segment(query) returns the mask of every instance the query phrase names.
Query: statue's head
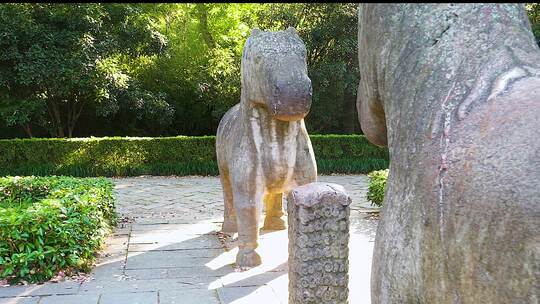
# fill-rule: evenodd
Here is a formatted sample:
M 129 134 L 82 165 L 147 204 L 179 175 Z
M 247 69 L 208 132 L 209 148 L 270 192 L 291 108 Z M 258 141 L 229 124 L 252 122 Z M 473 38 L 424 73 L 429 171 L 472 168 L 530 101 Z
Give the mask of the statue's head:
M 253 29 L 244 47 L 241 67 L 242 75 L 242 89 L 247 101 L 265 107 L 274 118 L 285 121 L 291 121 L 303 119 L 308 114 L 311 104 L 312 90 L 311 81 L 307 74 L 306 51 L 305 45 L 294 28 L 290 27 L 286 31 L 266 32 L 257 29 Z

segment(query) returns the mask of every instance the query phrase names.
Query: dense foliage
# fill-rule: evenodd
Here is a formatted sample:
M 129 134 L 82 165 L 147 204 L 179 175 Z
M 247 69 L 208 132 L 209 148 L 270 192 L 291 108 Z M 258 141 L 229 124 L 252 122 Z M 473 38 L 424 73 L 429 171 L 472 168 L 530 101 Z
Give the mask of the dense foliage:
M 367 195 L 367 199 L 371 202 L 372 205 L 380 207 L 383 205 L 385 191 L 387 178 L 388 178 L 388 174 L 389 170 L 388 169 L 384 170 L 380 170 L 371 172 L 367 176 L 370 178 Z
M 13 283 L 22 280 L 33 282 L 47 280 L 61 270 L 67 273 L 87 270 L 95 258 L 95 254 L 102 244 L 104 237 L 115 223 L 114 201 L 111 182 L 104 179 L 79 179 L 67 177 L 0 177 L 0 279 L 6 279 Z
M 0 140 L 0 175 L 69 175 L 85 177 L 90 176 L 125 176 L 146 174 L 159 175 L 218 175 L 215 152 L 215 136 L 193 137 L 179 136 L 177 137 L 131 138 L 112 137 L 107 138 L 47 139 L 8 139 Z M 363 173 L 388 167 L 388 150 L 371 144 L 365 137 L 357 135 L 312 135 L 311 139 L 320 173 Z
M 313 109 L 307 120 L 308 130 L 317 133 L 348 133 L 359 132 L 354 106 L 358 79 L 356 47 L 356 4 L 241 4 L 235 3 L 87 4 L 0 4 L 0 11 L 0 67 L 0 137 L 26 136 L 55 137 L 114 135 L 148 136 L 171 135 L 214 135 L 221 116 L 240 99 L 240 63 L 242 48 L 252 28 L 258 27 L 264 30 L 281 30 L 291 26 L 296 27 L 307 45 L 309 73 L 314 86 Z
M 533 33 L 539 46 L 540 46 L 540 3 L 527 3 L 526 5 L 526 9 L 530 20 Z
M 222 115 L 240 99 L 240 63 L 242 48 L 253 27 L 265 30 L 282 30 L 290 26 L 295 27 L 306 44 L 308 52 L 308 72 L 313 84 L 313 106 L 305 122 L 310 133 L 360 133 L 355 104 L 359 75 L 357 57 L 357 5 L 352 3 L 153 3 L 126 4 L 89 3 L 83 4 L 7 3 L 0 6 L 0 138 L 33 136 L 40 137 L 213 135 Z M 540 41 L 540 8 L 536 2 L 526 5 L 535 37 Z
M 6 125 L 21 125 L 30 137 L 38 126 L 54 137 L 72 136 L 81 114 L 90 111 L 95 115 L 110 117 L 119 112 L 130 111 L 144 119 L 151 119 L 156 115 L 165 120 L 172 115 L 173 109 L 168 106 L 160 92 L 152 92 L 141 88 L 136 79 L 127 74 L 128 69 L 121 66 L 124 59 L 156 55 L 162 52 L 165 46 L 165 39 L 159 32 L 135 7 L 121 4 L 39 4 L 4 4 L 0 5 L 0 81 L 0 113 Z

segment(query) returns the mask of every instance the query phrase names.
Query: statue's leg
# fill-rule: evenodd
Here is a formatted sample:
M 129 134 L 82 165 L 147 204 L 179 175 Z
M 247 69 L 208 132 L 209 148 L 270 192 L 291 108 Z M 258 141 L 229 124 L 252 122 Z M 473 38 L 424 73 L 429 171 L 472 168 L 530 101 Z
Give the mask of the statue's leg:
M 235 205 L 234 205 L 236 213 L 238 226 L 238 244 L 239 250 L 236 259 L 236 265 L 243 268 L 248 267 L 253 267 L 261 264 L 261 259 L 259 255 L 255 250 L 258 246 L 259 225 L 262 203 L 262 194 L 248 195 L 235 191 Z
M 282 199 L 283 193 L 278 193 L 276 194 L 267 194 L 264 199 L 265 203 L 266 211 L 264 224 L 263 229 L 268 230 L 281 230 L 286 229 L 285 221 L 282 218 L 284 214 L 282 208 Z
M 233 204 L 233 193 L 229 174 L 224 172 L 224 173 L 220 175 L 221 182 L 223 190 L 224 204 L 224 219 L 222 227 L 222 231 L 226 233 L 233 233 L 237 232 L 237 221 L 235 212 Z

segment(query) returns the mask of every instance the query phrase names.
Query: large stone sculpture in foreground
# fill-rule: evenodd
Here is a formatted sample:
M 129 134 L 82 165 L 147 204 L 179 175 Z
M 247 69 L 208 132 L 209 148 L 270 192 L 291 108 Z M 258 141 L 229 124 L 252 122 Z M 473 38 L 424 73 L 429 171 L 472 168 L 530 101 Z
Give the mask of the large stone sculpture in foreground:
M 289 229 L 288 233 L 289 239 L 289 304 L 316 304 L 323 303 L 344 304 L 348 303 L 348 271 L 349 219 L 351 199 L 341 185 L 336 184 L 315 182 L 295 188 L 288 195 L 287 202 Z
M 540 51 L 534 39 L 523 4 L 363 4 L 359 11 L 359 56 L 361 76 L 358 105 L 362 129 L 371 142 L 389 147 L 391 164 L 385 201 L 375 243 L 372 273 L 372 303 L 538 303 L 540 296 Z
M 256 253 L 260 214 L 264 200 L 266 212 L 264 228 L 270 230 L 285 229 L 285 223 L 282 218 L 282 194 L 287 193 L 294 187 L 316 181 L 317 171 L 312 147 L 303 119 L 310 110 L 312 90 L 311 82 L 307 75 L 306 48 L 293 27 L 285 31 L 271 32 L 263 32 L 257 29 L 253 30 L 244 47 L 241 65 L 241 102 L 228 111 L 221 120 L 217 133 L 216 146 L 217 159 L 225 202 L 223 232 L 238 232 L 239 251 L 236 260 L 237 265 L 243 267 L 251 267 L 261 264 L 260 256 Z

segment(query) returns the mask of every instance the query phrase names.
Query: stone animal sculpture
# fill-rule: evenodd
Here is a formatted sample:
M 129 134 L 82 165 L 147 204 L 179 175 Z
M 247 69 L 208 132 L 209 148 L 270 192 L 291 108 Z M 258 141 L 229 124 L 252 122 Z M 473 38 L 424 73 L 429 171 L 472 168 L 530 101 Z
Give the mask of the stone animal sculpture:
M 361 78 L 357 105 L 362 129 L 369 140 L 378 145 L 388 145 L 390 154 L 390 169 L 384 204 L 375 242 L 371 282 L 372 303 L 436 303 L 440 304 L 479 303 L 537 303 L 540 299 L 540 51 L 534 39 L 524 6 L 520 4 L 364 4 L 359 7 L 359 58 Z
M 224 115 L 217 130 L 216 147 L 217 159 L 224 196 L 224 220 L 222 230 L 226 232 L 238 232 L 239 251 L 236 258 L 237 265 L 241 267 L 252 267 L 261 264 L 260 257 L 256 251 L 262 205 L 264 200 L 266 213 L 263 229 L 277 230 L 286 228 L 282 215 L 282 196 L 297 186 L 316 181 L 317 173 L 316 164 L 310 140 L 303 119 L 309 111 L 311 105 L 312 87 L 307 73 L 306 48 L 294 28 L 290 28 L 285 31 L 265 32 L 254 28 L 244 47 L 241 64 L 241 101 Z

